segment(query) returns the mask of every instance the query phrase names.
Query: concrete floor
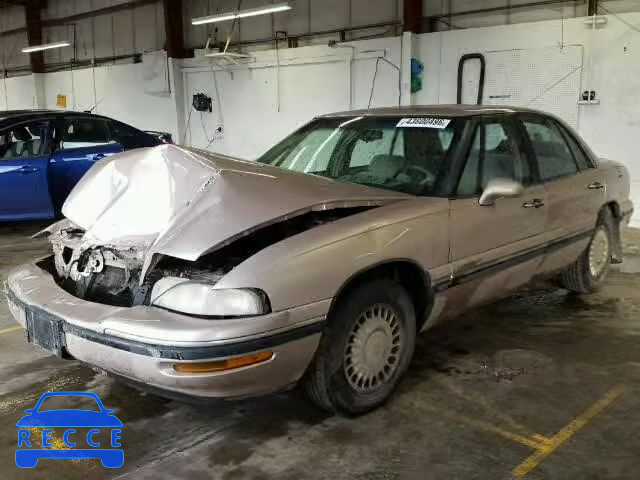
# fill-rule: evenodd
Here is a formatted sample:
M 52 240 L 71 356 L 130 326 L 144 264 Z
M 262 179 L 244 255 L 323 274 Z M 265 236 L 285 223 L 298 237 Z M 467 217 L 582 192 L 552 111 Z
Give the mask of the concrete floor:
M 640 253 L 640 233 L 628 233 L 625 240 L 626 263 L 611 275 L 608 285 L 599 295 L 577 296 L 555 289 L 521 292 L 501 302 L 451 322 L 420 339 L 412 366 L 392 401 L 378 411 L 356 419 L 328 417 L 305 402 L 296 391 L 237 403 L 222 402 L 207 406 L 192 406 L 145 395 L 74 362 L 48 357 L 25 342 L 8 313 L 3 295 L 0 307 L 0 461 L 2 478 L 31 479 L 173 478 L 206 479 L 448 479 L 637 479 L 640 468 Z M 25 408 L 32 408 L 42 392 L 54 390 L 93 390 L 123 422 L 124 467 L 109 471 L 93 460 L 41 460 L 35 469 L 18 469 L 13 462 L 18 433 L 15 424 Z M 5 280 L 8 270 L 45 252 L 45 242 L 27 238 L 39 225 L 0 226 L 0 279 Z

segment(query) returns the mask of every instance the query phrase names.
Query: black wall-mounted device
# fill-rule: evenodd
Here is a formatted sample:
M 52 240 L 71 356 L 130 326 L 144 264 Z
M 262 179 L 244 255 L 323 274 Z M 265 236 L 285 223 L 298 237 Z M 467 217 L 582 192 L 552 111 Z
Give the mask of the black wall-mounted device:
M 196 111 L 205 112 L 212 112 L 212 98 L 203 93 L 198 93 L 193 95 L 193 104 L 192 102 L 193 107 Z

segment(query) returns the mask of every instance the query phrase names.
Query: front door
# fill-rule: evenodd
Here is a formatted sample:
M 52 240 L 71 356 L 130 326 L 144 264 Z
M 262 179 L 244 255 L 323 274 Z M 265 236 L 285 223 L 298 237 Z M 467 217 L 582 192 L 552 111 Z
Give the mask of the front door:
M 107 120 L 100 118 L 75 116 L 66 118 L 56 125 L 56 143 L 57 147 L 52 157 L 50 174 L 52 199 L 57 209 L 61 208 L 64 201 L 73 188 L 87 171 L 99 160 L 113 154 L 122 152 L 123 148 L 116 140 L 112 139 Z
M 545 189 L 537 184 L 535 171 L 532 160 L 526 151 L 521 133 L 512 121 L 502 116 L 500 119 L 485 118 L 477 122 L 466 162 L 454 196 L 450 203 L 450 219 L 451 239 L 450 252 L 451 272 L 450 287 L 458 292 L 457 299 L 461 310 L 498 297 L 506 291 L 527 283 L 535 273 L 540 259 L 534 253 L 541 243 L 546 229 L 547 215 L 547 195 Z M 508 178 L 521 183 L 524 188 L 522 196 L 515 198 L 500 198 L 491 206 L 479 205 L 479 196 L 489 181 L 496 178 Z
M 50 197 L 48 185 L 48 171 L 50 156 L 50 122 L 46 120 L 24 123 L 6 128 L 0 132 L 0 221 L 15 220 L 46 219 L 54 217 L 54 211 Z

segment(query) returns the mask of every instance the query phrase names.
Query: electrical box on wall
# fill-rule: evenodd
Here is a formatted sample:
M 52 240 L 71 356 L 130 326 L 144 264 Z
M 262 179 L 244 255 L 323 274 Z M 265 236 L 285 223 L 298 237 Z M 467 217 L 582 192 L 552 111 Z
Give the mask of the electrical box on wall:
M 193 107 L 196 111 L 205 112 L 212 112 L 212 98 L 203 93 L 193 94 L 193 104 L 192 102 Z
M 578 104 L 583 105 L 596 105 L 600 103 L 600 100 L 596 98 L 596 91 L 594 90 L 586 90 L 581 93 L 581 98 L 578 102 Z

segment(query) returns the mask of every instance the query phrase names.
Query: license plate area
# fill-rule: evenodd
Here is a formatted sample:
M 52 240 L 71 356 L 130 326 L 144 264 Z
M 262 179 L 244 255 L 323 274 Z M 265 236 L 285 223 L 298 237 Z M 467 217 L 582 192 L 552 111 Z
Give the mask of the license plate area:
M 62 357 L 62 351 L 64 344 L 64 335 L 62 330 L 62 326 L 60 321 L 41 312 L 27 307 L 26 311 L 27 331 L 27 338 L 28 342 L 46 350 L 55 355 Z

